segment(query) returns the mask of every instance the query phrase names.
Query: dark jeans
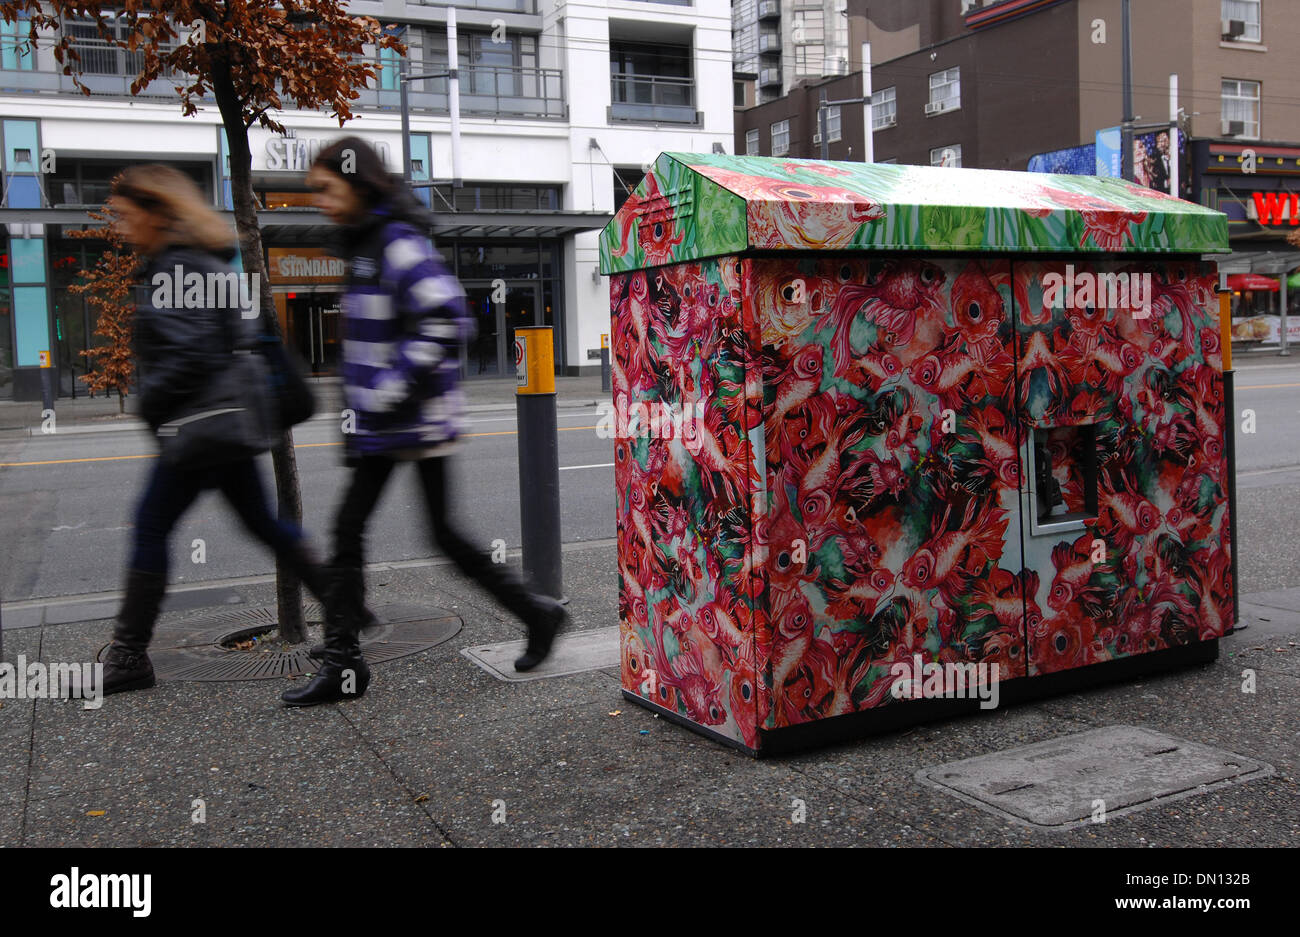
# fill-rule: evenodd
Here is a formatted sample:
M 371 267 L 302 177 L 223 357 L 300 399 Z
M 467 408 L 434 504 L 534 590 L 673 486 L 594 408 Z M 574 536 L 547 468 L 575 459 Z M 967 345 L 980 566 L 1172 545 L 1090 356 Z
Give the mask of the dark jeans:
M 447 457 L 433 457 L 415 462 L 425 498 L 434 542 L 464 573 L 493 595 L 501 605 L 526 622 L 530 622 L 535 614 L 532 596 L 522 582 L 503 564 L 494 563 L 488 553 L 478 550 L 451 525 L 447 512 Z M 367 456 L 361 458 L 352 472 L 349 486 L 336 518 L 334 533 L 335 543 L 334 567 L 360 571 L 364 564 L 364 532 L 366 524 L 397 462 L 385 456 Z
M 281 556 L 288 556 L 302 537 L 302 531 L 295 525 L 278 519 L 270 512 L 255 461 L 250 459 L 214 468 L 186 471 L 170 467 L 160 461 L 156 465 L 136 511 L 134 548 L 131 568 L 167 576 L 169 562 L 169 541 L 172 530 L 202 491 L 210 488 L 219 490 L 251 533 Z

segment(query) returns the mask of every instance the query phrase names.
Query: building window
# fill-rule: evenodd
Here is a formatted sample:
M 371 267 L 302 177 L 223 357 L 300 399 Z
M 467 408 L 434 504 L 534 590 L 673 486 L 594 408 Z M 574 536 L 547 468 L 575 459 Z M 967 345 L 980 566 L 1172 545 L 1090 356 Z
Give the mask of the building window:
M 1224 37 L 1237 41 L 1259 42 L 1261 39 L 1260 0 L 1221 0 L 1222 33 Z
M 895 126 L 897 121 L 896 96 L 896 87 L 890 87 L 874 93 L 871 98 L 872 112 L 872 130 L 878 130 Z
M 795 47 L 795 63 L 796 75 L 803 76 L 822 77 L 825 56 L 823 44 L 806 44 Z
M 930 166 L 961 167 L 961 144 L 955 144 L 946 146 L 930 149 Z
M 637 167 L 630 168 L 613 168 L 613 177 L 614 211 L 617 212 L 641 183 L 644 173 Z
M 785 156 L 789 150 L 789 120 L 785 119 L 771 124 L 772 157 Z
M 930 97 L 925 109 L 927 115 L 940 113 L 960 107 L 960 89 L 959 68 L 955 67 L 937 73 L 931 74 L 929 78 Z
M 1260 134 L 1260 108 L 1261 84 L 1257 81 L 1230 79 L 1222 79 L 1221 104 L 1222 134 L 1245 139 L 1258 139 Z
M 964 16 L 976 10 L 979 6 L 980 0 L 961 0 L 961 11 Z
M 645 43 L 617 42 L 610 45 L 610 60 L 612 91 L 612 113 L 616 119 L 686 122 L 693 122 L 696 117 L 694 109 L 694 82 L 692 78 L 692 52 L 690 46 L 665 43 L 649 44 Z
M 27 13 L 22 13 L 16 22 L 0 22 L 0 70 L 33 70 L 35 66 L 35 55 L 33 50 L 23 48 L 28 33 L 29 25 Z
M 743 81 L 733 81 L 733 106 L 738 107 L 745 107 L 745 86 Z
M 759 142 L 759 130 L 755 128 L 746 131 L 745 139 L 746 145 L 746 156 L 756 156 L 760 155 Z
M 795 45 L 801 45 L 810 43 L 821 45 L 824 41 L 824 14 L 822 10 L 803 10 L 796 13 L 794 25 L 792 32 L 792 38 Z
M 829 106 L 826 110 L 826 119 L 828 142 L 837 142 L 841 140 L 841 109 L 840 105 Z

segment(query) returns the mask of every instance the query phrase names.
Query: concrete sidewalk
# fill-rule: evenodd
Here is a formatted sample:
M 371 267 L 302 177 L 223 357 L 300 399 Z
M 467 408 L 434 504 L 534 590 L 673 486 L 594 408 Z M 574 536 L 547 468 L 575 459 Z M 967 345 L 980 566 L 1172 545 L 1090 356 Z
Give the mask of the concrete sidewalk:
M 359 701 L 304 710 L 286 709 L 277 701 L 287 679 L 216 683 L 165 682 L 152 690 L 109 697 L 98 711 L 74 701 L 5 700 L 0 712 L 0 739 L 8 765 L 0 775 L 0 846 L 249 845 L 1048 845 L 1057 846 L 1300 845 L 1300 719 L 1300 588 L 1250 596 L 1242 606 L 1244 629 L 1222 640 L 1220 659 L 1210 664 L 921 726 L 795 756 L 756 761 L 656 717 L 620 696 L 617 646 L 607 647 L 598 669 L 515 684 L 497 680 L 466 658 L 462 649 L 521 637 L 511 617 L 446 565 L 371 571 L 371 603 L 419 603 L 451 609 L 465 621 L 458 635 L 428 651 L 374 666 L 371 691 Z M 920 769 L 1110 725 L 1136 725 L 1272 764 L 1274 775 L 1164 803 L 1105 822 L 1054 833 L 1012 823 L 915 780 Z M 565 568 L 576 632 L 617 625 L 615 546 L 599 543 L 566 545 Z M 5 630 L 3 658 L 63 662 L 92 661 L 112 624 L 98 620 Z M 266 582 L 236 588 L 246 607 L 272 603 L 272 585 Z M 218 609 L 169 613 L 163 627 L 240 607 Z M 1255 693 L 1242 692 L 1245 670 L 1255 672 Z
M 60 398 L 55 401 L 55 424 L 58 434 L 89 433 L 144 429 L 144 423 L 136 416 L 137 398 L 128 396 L 124 414 L 120 414 L 117 396 L 105 399 L 102 395 L 97 397 Z M 516 381 L 511 377 L 468 380 L 460 383 L 470 413 L 515 409 Z M 42 435 L 43 409 L 41 402 L 0 401 L 0 440 Z M 556 377 L 557 408 L 593 406 L 611 397 L 608 391 L 602 391 L 599 374 L 576 377 Z M 337 421 L 337 414 L 342 408 L 342 393 L 339 379 L 323 378 L 312 381 L 318 404 L 315 420 Z

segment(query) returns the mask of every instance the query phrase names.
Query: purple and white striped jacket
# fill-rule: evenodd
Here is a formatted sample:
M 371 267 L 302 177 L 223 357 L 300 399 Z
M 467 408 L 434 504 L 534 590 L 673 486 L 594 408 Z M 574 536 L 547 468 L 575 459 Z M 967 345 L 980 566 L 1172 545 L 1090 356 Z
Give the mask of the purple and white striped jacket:
M 426 236 L 412 224 L 392 219 L 381 208 L 354 240 L 345 295 L 342 302 L 343 326 L 342 369 L 345 405 L 356 414 L 354 432 L 344 433 L 348 455 L 369 455 L 430 447 L 456 439 L 463 429 L 464 401 L 457 384 L 461 346 L 474 338 L 476 328 L 468 312 L 465 292 Z

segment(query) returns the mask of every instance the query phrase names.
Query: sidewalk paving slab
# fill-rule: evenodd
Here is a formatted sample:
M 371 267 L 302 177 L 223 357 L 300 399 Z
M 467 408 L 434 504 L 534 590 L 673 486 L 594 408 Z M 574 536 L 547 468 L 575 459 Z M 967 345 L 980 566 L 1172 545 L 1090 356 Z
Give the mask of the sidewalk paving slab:
M 368 576 L 371 603 L 424 603 L 451 609 L 466 620 L 462 633 L 429 651 L 374 667 L 371 692 L 358 701 L 303 710 L 281 708 L 277 694 L 290 682 L 164 683 L 151 691 L 109 697 L 100 711 L 82 711 L 80 702 L 8 701 L 0 713 L 0 735 L 19 766 L 0 781 L 0 800 L 27 817 L 26 844 L 185 844 L 636 845 L 1293 845 L 1300 844 L 1300 745 L 1295 718 L 1300 679 L 1292 670 L 1300 650 L 1272 651 L 1272 640 L 1296 640 L 1289 624 L 1259 618 L 1272 608 L 1251 602 L 1250 628 L 1224 639 L 1218 661 L 777 758 L 757 761 L 660 718 L 621 697 L 617 667 L 519 684 L 497 681 L 460 655 L 464 647 L 516 639 L 523 632 L 513 617 L 449 566 L 382 570 Z M 1141 725 L 1271 763 L 1276 775 L 1069 831 L 1045 833 L 1010 823 L 913 780 L 919 769 L 1112 724 Z M 576 632 L 608 627 L 617 621 L 615 546 L 565 553 Z M 5 659 L 88 661 L 110 634 L 110 620 L 6 631 Z M 238 588 L 249 606 L 273 603 L 272 582 Z M 207 800 L 208 824 L 189 823 L 192 798 Z M 16 845 L 21 825 L 0 825 L 0 845 Z M 1256 694 L 1241 693 L 1241 671 L 1257 670 Z M 506 823 L 491 823 L 495 800 L 505 801 Z M 805 823 L 792 823 L 796 797 L 804 803 Z
M 305 720 L 281 704 L 277 693 L 291 683 L 276 681 L 253 681 L 230 685 L 227 692 L 212 692 L 213 684 L 203 685 L 195 695 L 195 684 L 164 684 L 136 695 L 164 696 L 159 705 L 136 703 L 124 705 L 123 696 L 106 697 L 102 710 L 79 713 L 80 702 L 40 701 L 37 706 L 34 750 L 30 772 L 30 796 L 37 797 L 127 783 L 161 761 L 180 765 L 225 768 L 262 761 L 324 757 L 362 745 L 359 735 L 338 715 L 322 720 Z M 193 694 L 198 705 L 180 705 L 175 696 Z
M 247 846 L 424 846 L 441 844 L 444 840 L 424 810 L 367 749 L 321 758 L 308 751 L 295 759 L 283 758 L 225 767 L 216 772 L 199 770 L 143 776 L 129 784 L 29 801 L 24 846 L 172 846 L 176 845 Z M 194 823 L 194 799 L 202 799 L 206 822 Z M 103 816 L 89 816 L 88 811 L 104 811 Z
M 452 841 L 461 846 L 508 845 L 600 846 L 629 845 L 685 846 L 760 845 L 943 845 L 913 832 L 902 822 L 880 823 L 878 814 L 866 805 L 846 801 L 809 808 L 804 824 L 792 823 L 792 801 L 807 787 L 788 765 L 773 761 L 758 761 L 682 732 L 680 728 L 644 714 L 649 734 L 640 735 L 642 720 L 610 717 L 602 705 L 587 705 L 538 713 L 531 720 L 484 733 L 472 724 L 450 724 L 382 744 L 381 754 L 410 788 L 426 791 Z M 505 824 L 492 823 L 494 802 L 504 802 Z
M 379 666 L 372 671 L 372 686 L 376 691 L 347 706 L 345 716 L 367 738 L 375 742 L 416 735 L 461 721 L 487 727 L 496 723 L 526 721 L 540 713 L 585 706 L 604 707 L 605 712 L 622 708 L 618 682 L 596 672 L 510 685 L 497 680 L 459 655 L 458 647 L 465 642 L 459 637 L 430 652 Z

